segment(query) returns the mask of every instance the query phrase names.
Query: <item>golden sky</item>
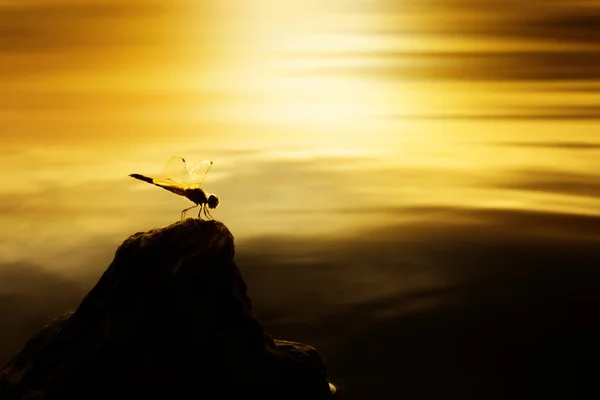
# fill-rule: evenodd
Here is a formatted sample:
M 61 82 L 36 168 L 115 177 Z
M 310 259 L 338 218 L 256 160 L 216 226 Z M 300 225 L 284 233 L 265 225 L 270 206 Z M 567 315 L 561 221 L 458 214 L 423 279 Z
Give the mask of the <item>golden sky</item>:
M 440 0 L 436 1 L 330 0 L 285 1 L 97 0 L 0 0 L 0 165 L 3 170 L 0 255 L 12 261 L 27 257 L 60 268 L 60 254 L 85 242 L 118 243 L 130 233 L 173 222 L 188 202 L 162 190 L 127 178 L 128 173 L 158 174 L 170 156 L 179 154 L 190 160 L 212 158 L 215 163 L 204 185 L 221 196 L 223 204 L 214 212 L 241 238 L 276 232 L 283 224 L 296 234 L 338 235 L 341 230 L 386 223 L 390 217 L 386 210 L 412 206 L 495 207 L 597 213 L 599 187 L 600 1 Z M 361 215 L 362 209 L 379 210 L 378 215 Z M 85 263 L 85 254 L 70 264 Z M 73 230 L 82 234 L 65 238 Z

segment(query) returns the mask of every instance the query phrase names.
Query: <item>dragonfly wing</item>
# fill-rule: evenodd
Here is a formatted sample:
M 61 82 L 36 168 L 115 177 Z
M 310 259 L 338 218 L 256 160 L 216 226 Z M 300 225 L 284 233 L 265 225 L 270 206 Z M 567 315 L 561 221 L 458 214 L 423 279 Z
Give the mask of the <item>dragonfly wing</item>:
M 180 185 L 185 183 L 186 171 L 186 162 L 184 158 L 178 156 L 174 156 L 169 159 L 167 163 L 159 180 L 164 182 L 168 182 Z
M 193 184 L 196 186 L 200 186 L 204 181 L 207 173 L 212 166 L 213 162 L 209 160 L 202 160 L 191 167 L 186 176 L 186 183 Z

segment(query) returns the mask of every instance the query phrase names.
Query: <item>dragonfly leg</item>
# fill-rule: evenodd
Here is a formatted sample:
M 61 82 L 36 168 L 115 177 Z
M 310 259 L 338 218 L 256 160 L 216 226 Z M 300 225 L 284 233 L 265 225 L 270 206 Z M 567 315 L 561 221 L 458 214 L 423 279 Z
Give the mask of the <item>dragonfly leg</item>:
M 208 207 L 205 207 L 205 212 L 207 215 L 207 217 L 213 220 L 214 220 L 214 217 L 213 217 L 208 209 Z
M 203 212 L 204 204 L 200 204 L 200 208 L 198 214 L 198 218 L 201 219 L 202 219 L 201 216 L 202 210 Z
M 198 204 L 194 204 L 196 205 L 190 207 L 183 210 L 182 209 L 181 216 L 181 221 L 183 221 L 185 220 L 185 216 L 187 211 L 194 208 L 198 206 Z

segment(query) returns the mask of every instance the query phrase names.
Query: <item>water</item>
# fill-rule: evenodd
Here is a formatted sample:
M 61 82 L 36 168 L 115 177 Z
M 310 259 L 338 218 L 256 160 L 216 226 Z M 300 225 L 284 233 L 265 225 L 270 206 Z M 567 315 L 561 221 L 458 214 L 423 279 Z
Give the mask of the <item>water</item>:
M 577 354 L 569 338 L 584 341 L 597 322 L 585 307 L 596 303 L 595 266 L 599 265 L 600 123 L 597 24 L 588 24 L 600 11 L 595 1 L 518 2 L 310 1 L 295 5 L 275 1 L 221 2 L 211 8 L 196 2 L 119 4 L 107 0 L 83 5 L 73 2 L 0 3 L 0 16 L 7 30 L 0 40 L 0 119 L 2 126 L 0 209 L 0 272 L 14 278 L 22 270 L 22 285 L 0 284 L 0 293 L 8 304 L 22 304 L 24 317 L 11 316 L 15 334 L 4 339 L 8 353 L 36 327 L 71 304 L 95 282 L 127 235 L 174 222 L 188 201 L 128 177 L 128 173 L 159 174 L 170 156 L 215 160 L 204 186 L 222 199 L 213 216 L 227 224 L 236 238 L 238 263 L 249 284 L 251 297 L 267 327 L 280 337 L 314 343 L 329 361 L 334 383 L 347 398 L 397 398 L 388 393 L 434 396 L 438 388 L 470 398 L 514 396 L 514 392 L 540 394 L 543 388 L 527 370 L 569 378 L 561 368 L 550 371 L 536 364 L 547 354 Z M 49 285 L 28 290 L 27 281 L 42 275 Z M 26 308 L 16 296 L 33 299 Z

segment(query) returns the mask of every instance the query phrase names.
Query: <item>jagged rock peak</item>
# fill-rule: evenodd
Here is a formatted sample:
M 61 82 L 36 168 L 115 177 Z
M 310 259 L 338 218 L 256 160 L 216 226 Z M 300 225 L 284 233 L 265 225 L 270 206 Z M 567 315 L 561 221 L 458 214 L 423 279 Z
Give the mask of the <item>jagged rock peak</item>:
M 169 226 L 135 234 L 126 239 L 117 250 L 114 259 L 98 282 L 85 297 L 75 312 L 62 316 L 45 327 L 27 342 L 23 349 L 0 372 L 0 399 L 60 400 L 142 398 L 146 397 L 175 399 L 212 398 L 226 389 L 227 397 L 255 395 L 260 398 L 315 399 L 331 398 L 322 360 L 313 347 L 299 343 L 273 340 L 264 329 L 253 311 L 245 283 L 234 261 L 234 237 L 222 222 L 188 219 Z

